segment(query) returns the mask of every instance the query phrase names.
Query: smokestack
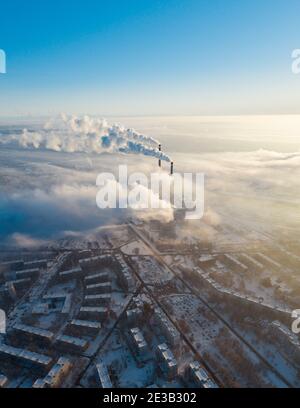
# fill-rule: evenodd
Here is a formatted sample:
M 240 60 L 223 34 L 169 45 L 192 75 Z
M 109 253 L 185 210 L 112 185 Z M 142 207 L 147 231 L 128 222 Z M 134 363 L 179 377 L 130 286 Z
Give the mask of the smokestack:
M 170 165 L 170 175 L 173 175 L 173 162 L 171 162 Z
M 159 167 L 161 167 L 161 159 L 159 159 L 158 162 Z M 159 144 L 158 148 L 161 153 L 161 144 Z

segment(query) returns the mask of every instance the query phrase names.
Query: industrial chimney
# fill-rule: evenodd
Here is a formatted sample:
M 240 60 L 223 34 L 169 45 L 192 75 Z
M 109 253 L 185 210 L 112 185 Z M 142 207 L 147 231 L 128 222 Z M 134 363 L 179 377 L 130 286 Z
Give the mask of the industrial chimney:
M 170 175 L 173 175 L 173 162 L 171 162 L 170 165 Z
M 159 167 L 161 167 L 161 159 L 159 159 L 158 162 Z M 158 148 L 161 153 L 161 144 L 159 144 Z

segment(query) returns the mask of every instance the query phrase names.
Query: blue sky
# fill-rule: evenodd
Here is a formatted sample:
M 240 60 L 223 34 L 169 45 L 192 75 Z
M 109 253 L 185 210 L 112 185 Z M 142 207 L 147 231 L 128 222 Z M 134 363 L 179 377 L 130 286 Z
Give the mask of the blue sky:
M 89 113 L 103 115 L 167 115 L 300 113 L 300 76 L 291 74 L 291 53 L 294 48 L 300 48 L 299 24 L 300 0 L 176 0 L 139 0 L 33 1 L 12 1 L 1 3 L 0 40 L 0 49 L 4 49 L 7 55 L 7 75 L 0 75 L 0 116 L 29 114 L 36 115 L 53 114 L 63 111 L 70 113 Z

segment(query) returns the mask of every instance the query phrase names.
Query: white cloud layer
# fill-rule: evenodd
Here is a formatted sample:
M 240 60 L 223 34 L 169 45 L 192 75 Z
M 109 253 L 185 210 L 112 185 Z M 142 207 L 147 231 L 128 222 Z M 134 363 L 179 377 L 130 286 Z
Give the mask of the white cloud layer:
M 99 172 L 115 172 L 119 164 L 127 164 L 131 172 L 136 171 L 148 172 L 157 171 L 157 161 L 132 155 L 121 155 L 120 152 L 132 145 L 136 146 L 140 144 L 157 152 L 158 141 L 140 134 L 132 130 L 107 125 L 103 120 L 86 117 L 80 118 L 63 116 L 60 120 L 47 123 L 43 129 L 29 130 L 17 134 L 11 130 L 0 137 L 1 141 L 6 144 L 16 144 L 18 148 L 0 149 L 0 242 L 10 238 L 16 243 L 26 246 L 35 245 L 39 239 L 55 238 L 69 234 L 75 234 L 85 231 L 90 231 L 102 225 L 114 222 L 122 222 L 131 215 L 129 210 L 100 210 L 96 205 L 96 178 Z M 200 229 L 197 223 L 190 223 L 181 234 L 200 236 L 204 234 L 214 240 L 216 230 L 220 224 L 229 222 L 228 212 L 234 215 L 233 219 L 240 222 L 263 223 L 270 229 L 277 224 L 298 228 L 300 224 L 300 151 L 294 151 L 289 153 L 263 149 L 253 151 L 243 152 L 202 153 L 174 153 L 175 171 L 184 172 L 201 172 L 205 174 L 206 213 Z M 133 215 L 145 218 L 172 219 L 173 213 L 167 209 L 156 212 L 137 210 Z M 104 139 L 105 149 L 101 144 L 102 136 L 109 139 Z
M 99 154 L 105 152 L 117 152 L 127 154 L 141 154 L 147 156 L 155 157 L 165 161 L 170 161 L 170 157 L 158 148 L 159 142 L 153 138 L 139 133 L 133 129 L 128 129 L 117 124 L 109 125 L 105 119 L 92 118 L 86 115 L 82 117 L 73 116 L 69 116 L 62 114 L 59 118 L 48 121 L 43 128 L 37 131 L 28 129 L 24 129 L 21 135 L 17 134 L 9 134 L 0 139 L 1 144 L 16 144 L 23 148 L 43 149 L 61 152 L 67 152 L 71 153 L 76 152 L 95 153 Z

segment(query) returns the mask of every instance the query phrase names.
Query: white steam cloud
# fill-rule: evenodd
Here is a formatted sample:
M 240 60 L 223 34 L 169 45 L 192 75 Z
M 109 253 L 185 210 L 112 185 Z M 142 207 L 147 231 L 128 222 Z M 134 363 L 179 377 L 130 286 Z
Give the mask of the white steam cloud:
M 69 116 L 62 114 L 59 119 L 48 121 L 42 130 L 36 131 L 25 129 L 21 135 L 11 134 L 1 138 L 1 143 L 9 144 L 15 143 L 24 148 L 44 149 L 62 152 L 71 152 L 100 153 L 104 152 L 132 154 L 141 154 L 169 162 L 170 157 L 158 149 L 159 142 L 153 138 L 139 133 L 133 129 L 128 129 L 117 124 L 110 125 L 103 119 L 93 118 L 86 115 L 82 117 L 73 116 Z

